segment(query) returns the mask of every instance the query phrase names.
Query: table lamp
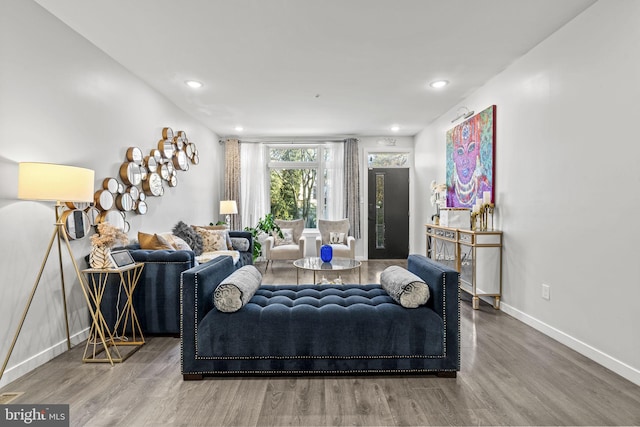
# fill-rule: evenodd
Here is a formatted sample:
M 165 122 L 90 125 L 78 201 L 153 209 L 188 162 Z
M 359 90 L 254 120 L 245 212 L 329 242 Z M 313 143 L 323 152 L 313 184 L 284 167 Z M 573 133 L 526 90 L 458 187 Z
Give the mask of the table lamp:
M 83 280 L 72 252 L 64 224 L 60 219 L 59 209 L 64 202 L 92 202 L 94 191 L 94 170 L 58 164 L 25 162 L 19 163 L 18 174 L 18 199 L 55 202 L 55 219 L 54 230 L 38 274 L 20 322 L 1 370 L 0 375 L 1 379 L 18 338 L 39 283 L 54 242 L 57 236 L 58 256 L 65 318 L 68 350 L 71 346 L 67 307 L 60 239 L 64 239 L 68 252 L 79 280 Z
M 226 223 L 230 228 L 231 218 L 231 214 L 238 214 L 237 204 L 235 200 L 220 200 L 220 215 L 226 215 Z

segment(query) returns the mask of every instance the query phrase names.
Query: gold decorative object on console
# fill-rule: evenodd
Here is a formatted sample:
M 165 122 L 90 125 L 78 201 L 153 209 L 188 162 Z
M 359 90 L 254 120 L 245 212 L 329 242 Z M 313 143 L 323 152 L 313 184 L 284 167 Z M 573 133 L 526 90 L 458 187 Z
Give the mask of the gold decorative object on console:
M 472 209 L 471 218 L 471 229 L 479 231 L 488 231 L 489 214 L 491 221 L 491 230 L 494 231 L 494 216 L 495 204 L 491 202 L 491 192 L 483 192 L 482 198 L 478 197 L 476 198 L 476 202 Z

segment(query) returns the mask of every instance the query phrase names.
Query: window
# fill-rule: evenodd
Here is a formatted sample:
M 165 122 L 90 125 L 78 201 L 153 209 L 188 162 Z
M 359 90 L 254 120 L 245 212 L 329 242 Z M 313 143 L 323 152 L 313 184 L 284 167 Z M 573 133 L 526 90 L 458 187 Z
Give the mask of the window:
M 368 167 L 408 167 L 408 153 L 400 153 L 380 152 L 378 153 L 370 153 L 368 156 Z
M 305 228 L 315 228 L 318 218 L 332 218 L 332 210 L 343 206 L 337 202 L 342 196 L 342 144 L 328 144 L 288 146 L 269 145 L 268 150 L 268 163 L 270 183 L 270 210 L 275 218 L 291 220 L 301 218 L 305 220 Z M 340 169 L 340 176 L 335 172 Z

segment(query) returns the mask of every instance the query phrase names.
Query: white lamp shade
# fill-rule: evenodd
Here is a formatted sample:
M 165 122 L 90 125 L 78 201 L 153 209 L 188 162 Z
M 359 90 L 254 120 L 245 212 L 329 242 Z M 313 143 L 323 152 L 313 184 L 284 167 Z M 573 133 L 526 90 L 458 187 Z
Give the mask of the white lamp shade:
M 238 213 L 237 204 L 235 200 L 223 200 L 221 201 L 220 202 L 220 214 L 236 214 Z
M 42 163 L 24 162 L 19 164 L 18 181 L 18 198 L 30 200 L 46 200 L 60 202 L 93 202 L 94 188 L 94 170 L 71 166 Z

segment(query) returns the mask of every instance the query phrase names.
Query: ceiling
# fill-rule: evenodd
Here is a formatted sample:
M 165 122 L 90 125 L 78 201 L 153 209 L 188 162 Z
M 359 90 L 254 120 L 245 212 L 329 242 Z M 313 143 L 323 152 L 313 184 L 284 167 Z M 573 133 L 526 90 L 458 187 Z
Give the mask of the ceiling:
M 155 89 L 221 136 L 303 136 L 392 135 L 391 126 L 398 125 L 397 135 L 414 135 L 465 98 L 592 4 L 593 0 L 219 0 L 34 0 Z M 444 78 L 451 83 L 443 89 L 432 89 L 428 83 Z M 205 85 L 198 90 L 187 87 L 184 82 L 190 79 L 201 81 Z

